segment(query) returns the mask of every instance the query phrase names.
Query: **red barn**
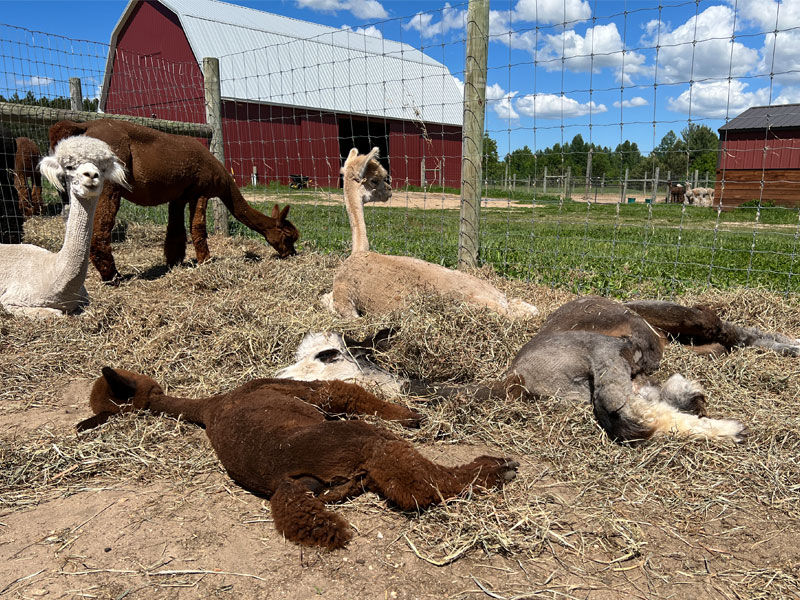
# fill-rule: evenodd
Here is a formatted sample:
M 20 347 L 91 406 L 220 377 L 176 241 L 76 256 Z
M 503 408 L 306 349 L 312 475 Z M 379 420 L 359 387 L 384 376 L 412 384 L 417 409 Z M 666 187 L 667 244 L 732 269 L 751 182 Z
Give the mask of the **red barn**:
M 317 185 L 334 187 L 339 184 L 339 169 L 345 155 L 354 145 L 364 152 L 377 145 L 396 186 L 443 181 L 445 185 L 460 187 L 462 91 L 445 66 L 409 45 L 343 29 L 338 29 L 212 0 L 131 0 L 112 34 L 99 107 L 106 112 L 205 123 L 202 58 L 219 58 L 226 164 L 240 184 L 276 182 L 287 184 L 291 174 L 309 176 Z
M 788 104 L 750 108 L 720 128 L 720 156 L 717 171 L 715 194 L 715 202 L 722 201 L 723 206 L 730 207 L 754 200 L 792 207 L 800 206 L 800 104 Z

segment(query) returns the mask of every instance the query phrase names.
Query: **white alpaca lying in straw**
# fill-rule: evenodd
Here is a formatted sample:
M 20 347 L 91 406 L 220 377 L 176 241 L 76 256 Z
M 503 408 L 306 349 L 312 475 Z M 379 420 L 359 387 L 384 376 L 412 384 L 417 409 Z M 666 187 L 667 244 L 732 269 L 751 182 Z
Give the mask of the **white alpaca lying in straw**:
M 41 172 L 59 191 L 67 189 L 70 197 L 70 209 L 63 246 L 57 254 L 29 244 L 0 244 L 0 304 L 11 313 L 33 317 L 59 316 L 78 311 L 89 302 L 84 283 L 88 268 L 88 259 L 94 214 L 105 180 L 127 187 L 124 167 L 106 142 L 84 136 L 75 136 L 62 140 L 56 147 L 53 154 L 42 159 L 39 166 Z
M 517 299 L 509 299 L 489 283 L 470 275 L 411 257 L 387 255 L 370 252 L 363 214 L 363 204 L 370 202 L 386 202 L 392 195 L 387 172 L 377 160 L 378 149 L 374 148 L 368 155 L 359 155 L 356 149 L 351 150 L 342 170 L 344 181 L 344 199 L 352 231 L 352 253 L 335 274 L 332 292 L 321 297 L 323 305 L 335 314 L 346 317 L 356 317 L 366 313 L 384 313 L 400 307 L 408 296 L 416 292 L 430 292 L 457 297 L 468 303 L 486 307 L 499 313 L 515 318 L 538 315 L 538 311 L 534 306 Z

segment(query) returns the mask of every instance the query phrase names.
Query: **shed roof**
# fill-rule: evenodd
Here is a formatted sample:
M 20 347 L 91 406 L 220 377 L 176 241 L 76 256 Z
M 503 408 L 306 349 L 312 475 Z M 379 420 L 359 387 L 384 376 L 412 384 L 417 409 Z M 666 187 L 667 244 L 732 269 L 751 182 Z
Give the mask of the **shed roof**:
M 751 107 L 721 127 L 718 131 L 744 130 L 757 129 L 795 128 L 800 127 L 800 104 L 784 104 L 767 106 Z
M 407 44 L 234 5 L 216 0 L 157 0 L 178 17 L 198 64 L 207 56 L 219 58 L 222 98 L 242 100 L 380 117 L 457 125 L 463 124 L 462 92 L 446 66 Z M 103 92 L 104 99 L 109 84 L 113 52 L 119 35 L 139 0 L 131 0 L 112 33 Z

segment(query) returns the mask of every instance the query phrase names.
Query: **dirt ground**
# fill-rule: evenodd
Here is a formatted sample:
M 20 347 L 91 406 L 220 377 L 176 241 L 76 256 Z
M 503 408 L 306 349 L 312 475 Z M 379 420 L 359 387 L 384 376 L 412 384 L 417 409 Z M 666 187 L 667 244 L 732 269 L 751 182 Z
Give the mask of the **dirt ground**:
M 39 322 L 0 316 L 0 599 L 96 598 L 113 600 L 222 598 L 249 599 L 594 599 L 800 598 L 800 360 L 748 348 L 719 359 L 700 358 L 684 347 L 670 346 L 659 379 L 676 370 L 701 381 L 708 391 L 711 413 L 741 419 L 753 430 L 750 439 L 738 446 L 666 439 L 634 447 L 615 444 L 602 435 L 588 407 L 549 403 L 488 406 L 467 398 L 429 405 L 410 397 L 399 398 L 427 415 L 420 431 L 397 430 L 431 459 L 453 465 L 481 454 L 512 456 L 521 462 L 518 478 L 501 490 L 475 490 L 428 511 L 403 513 L 368 493 L 333 508 L 353 526 L 355 537 L 346 549 L 333 552 L 305 549 L 284 540 L 272 526 L 268 501 L 242 490 L 222 471 L 201 428 L 164 417 L 126 415 L 79 436 L 73 426 L 88 415 L 87 393 L 101 366 L 108 364 L 148 373 L 180 396 L 209 395 L 290 364 L 294 347 L 307 330 L 334 329 L 360 335 L 402 319 L 398 343 L 382 359 L 385 367 L 409 374 L 469 381 L 490 380 L 539 326 L 541 318 L 514 324 L 481 310 L 420 299 L 401 315 L 347 321 L 328 316 L 316 301 L 328 289 L 341 258 L 305 253 L 280 262 L 269 247 L 255 240 L 211 238 L 212 262 L 166 270 L 162 256 L 163 228 L 130 225 L 127 240 L 114 247 L 118 266 L 131 278 L 118 287 L 103 286 L 93 268 L 89 274 L 90 307 L 81 317 Z M 726 318 L 800 335 L 800 302 L 755 291 L 708 292 L 699 298 L 720 307 Z M 569 297 L 568 293 L 500 279 L 483 271 L 497 286 L 540 307 L 544 316 Z M 43 219 L 28 228 L 30 241 L 58 246 L 59 226 Z

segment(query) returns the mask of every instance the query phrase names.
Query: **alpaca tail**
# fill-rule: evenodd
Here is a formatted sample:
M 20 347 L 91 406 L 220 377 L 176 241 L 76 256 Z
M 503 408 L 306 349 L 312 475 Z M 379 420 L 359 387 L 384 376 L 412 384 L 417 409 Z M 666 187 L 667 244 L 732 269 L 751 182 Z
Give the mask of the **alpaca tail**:
M 157 382 L 147 376 L 125 370 L 103 367 L 102 376 L 95 381 L 90 396 L 90 405 L 95 415 L 78 423 L 77 430 L 82 431 L 96 427 L 106 422 L 111 415 L 138 410 L 147 410 L 156 414 L 164 414 L 203 425 L 205 422 L 204 409 L 207 405 L 206 399 L 186 399 L 167 396 Z
M 344 547 L 353 535 L 348 523 L 342 518 L 325 508 L 324 503 L 299 482 L 291 479 L 285 479 L 278 486 L 270 500 L 272 515 L 276 529 L 289 540 L 306 546 L 318 546 L 331 550 Z

